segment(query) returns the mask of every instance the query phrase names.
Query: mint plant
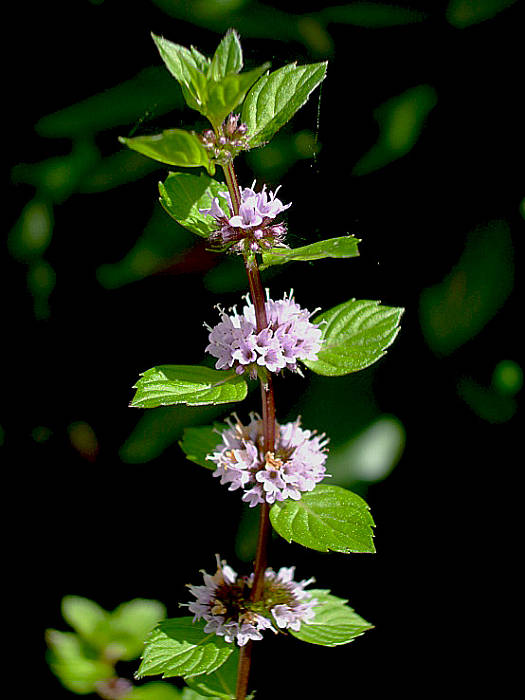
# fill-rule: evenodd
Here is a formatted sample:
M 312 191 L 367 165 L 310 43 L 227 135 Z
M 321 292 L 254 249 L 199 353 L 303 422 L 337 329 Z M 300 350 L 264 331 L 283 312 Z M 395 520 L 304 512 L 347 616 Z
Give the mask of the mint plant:
M 217 554 L 215 571 L 203 574 L 203 583 L 189 585 L 188 615 L 161 621 L 146 640 L 137 676 L 181 677 L 197 696 L 243 699 L 247 697 L 253 646 L 269 634 L 287 633 L 303 642 L 331 647 L 348 643 L 372 627 L 341 599 L 325 589 L 311 588 L 314 578 L 295 580 L 295 566 L 269 567 L 268 544 L 272 528 L 286 540 L 319 552 L 374 553 L 372 516 L 363 498 L 329 482 L 328 437 L 297 420 L 280 424 L 275 390 L 288 373 L 303 374 L 303 370 L 334 377 L 356 372 L 378 361 L 395 339 L 403 310 L 368 300 L 339 300 L 331 310 L 305 309 L 292 291 L 276 300 L 262 283 L 261 270 L 293 262 L 357 257 L 359 240 L 350 235 L 319 241 L 293 249 L 287 243 L 286 213 L 291 206 L 280 189 L 270 190 L 265 183 L 239 184 L 234 161 L 243 151 L 263 147 L 306 101 L 326 75 L 327 63 L 289 64 L 270 73 L 269 64 L 244 72 L 243 53 L 237 32 L 229 29 L 212 57 L 153 35 L 162 60 L 181 87 L 186 104 L 208 120 L 210 127 L 199 133 L 170 128 L 159 134 L 120 139 L 126 146 L 153 159 L 185 170 L 171 172 L 159 186 L 161 206 L 182 226 L 206 240 L 211 251 L 236 257 L 246 272 L 248 294 L 229 310 L 217 303 L 218 319 L 212 310 L 205 313 L 209 353 L 216 367 L 193 365 L 162 365 L 147 370 L 138 378 L 131 406 L 143 408 L 183 404 L 190 406 L 225 404 L 245 400 L 251 382 L 260 385 L 261 413 L 234 413 L 222 423 L 185 429 L 180 445 L 188 460 L 203 467 L 251 507 L 259 509 L 259 531 L 253 570 L 240 575 Z M 203 553 L 204 564 L 215 553 Z

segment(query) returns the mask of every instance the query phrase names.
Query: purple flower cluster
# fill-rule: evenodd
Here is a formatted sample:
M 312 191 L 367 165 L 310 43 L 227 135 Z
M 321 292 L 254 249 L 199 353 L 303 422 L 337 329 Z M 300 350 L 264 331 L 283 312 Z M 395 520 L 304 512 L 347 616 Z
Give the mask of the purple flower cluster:
M 253 573 L 248 577 L 238 577 L 236 572 L 217 556 L 217 571 L 213 576 L 203 572 L 204 585 L 200 586 L 189 585 L 189 589 L 196 600 L 189 603 L 189 609 L 194 615 L 194 622 L 201 619 L 207 621 L 203 632 L 217 634 L 230 643 L 236 641 L 239 646 L 243 646 L 250 640 L 261 640 L 263 630 L 269 629 L 276 633 L 281 629 L 299 630 L 302 623 L 309 623 L 315 615 L 313 609 L 317 602 L 305 588 L 313 579 L 297 582 L 293 579 L 295 567 L 282 568 L 276 573 L 271 569 L 266 569 L 262 597 L 258 602 L 251 601 L 250 596 L 254 578 Z
M 217 358 L 216 369 L 228 369 L 234 367 L 238 375 L 248 371 L 252 377 L 257 376 L 257 366 L 265 367 L 271 372 L 278 372 L 285 368 L 298 372 L 297 359 L 305 359 L 315 361 L 321 346 L 322 331 L 318 325 L 310 322 L 310 318 L 314 313 L 300 307 L 291 294 L 280 300 L 274 301 L 268 297 L 265 303 L 268 326 L 257 333 L 254 307 L 247 294 L 246 303 L 240 315 L 234 306 L 231 316 L 219 308 L 222 320 L 211 329 L 208 325 L 209 341 L 206 351 Z
M 231 248 L 232 252 L 244 253 L 247 249 L 256 252 L 260 252 L 276 246 L 282 246 L 287 229 L 283 223 L 273 223 L 276 217 L 291 206 L 291 203 L 285 205 L 276 196 L 279 186 L 275 192 L 267 192 L 265 184 L 260 192 L 254 192 L 255 180 L 251 188 L 241 188 L 241 200 L 238 214 L 235 214 L 230 195 L 227 191 L 218 193 L 227 201 L 229 210 L 226 214 L 220 205 L 217 197 L 213 198 L 211 208 L 198 210 L 204 215 L 209 215 L 215 218 L 218 229 L 209 236 L 210 244 L 221 249 L 226 247 Z
M 242 150 L 247 148 L 248 142 L 246 135 L 247 127 L 245 123 L 239 123 L 239 116 L 234 114 L 230 114 L 222 125 L 221 132 L 218 136 L 212 129 L 206 130 L 199 138 L 204 146 L 219 163 L 224 164 L 229 162 Z
M 234 413 L 235 423 L 228 419 L 229 428 L 221 433 L 222 441 L 207 458 L 218 466 L 212 475 L 220 478 L 221 485 L 229 484 L 229 490 L 243 489 L 244 493 L 242 499 L 252 507 L 264 502 L 271 503 L 289 498 L 299 501 L 302 493 L 312 491 L 317 483 L 326 476 L 325 465 L 327 454 L 326 446 L 328 441 L 324 434 L 318 435 L 313 431 L 301 429 L 299 418 L 294 422 L 276 426 L 275 451 L 271 452 L 264 452 L 263 423 L 259 416 L 252 413 L 250 423 L 244 426 Z

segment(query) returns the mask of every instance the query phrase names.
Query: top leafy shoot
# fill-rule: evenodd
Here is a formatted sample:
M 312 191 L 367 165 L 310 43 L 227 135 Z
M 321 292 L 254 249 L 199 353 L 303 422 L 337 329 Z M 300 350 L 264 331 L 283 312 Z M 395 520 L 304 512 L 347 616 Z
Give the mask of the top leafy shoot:
M 179 82 L 186 104 L 208 119 L 213 128 L 201 136 L 181 129 L 168 129 L 159 134 L 119 139 L 122 143 L 144 155 L 169 165 L 184 167 L 203 167 L 213 176 L 216 163 L 234 157 L 239 151 L 259 146 L 268 141 L 295 113 L 306 101 L 311 93 L 324 78 L 326 73 L 326 62 L 299 66 L 294 63 L 268 74 L 269 62 L 248 71 L 243 71 L 243 56 L 238 34 L 231 28 L 224 36 L 211 59 L 205 56 L 194 47 L 187 48 L 156 35 L 152 35 L 160 55 L 171 74 Z M 227 117 L 244 103 L 242 118 L 247 124 L 230 126 L 229 133 L 225 127 Z

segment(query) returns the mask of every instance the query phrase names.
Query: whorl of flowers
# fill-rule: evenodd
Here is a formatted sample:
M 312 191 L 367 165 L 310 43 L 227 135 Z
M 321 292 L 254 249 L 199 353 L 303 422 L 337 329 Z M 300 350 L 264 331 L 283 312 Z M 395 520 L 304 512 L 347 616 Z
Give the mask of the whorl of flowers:
M 255 602 L 250 599 L 254 575 L 239 577 L 236 572 L 217 556 L 217 571 L 213 576 L 203 572 L 204 586 L 187 586 L 196 600 L 189 603 L 189 609 L 194 615 L 194 622 L 201 619 L 206 621 L 204 632 L 223 636 L 226 642 L 236 642 L 241 647 L 251 640 L 262 640 L 262 632 L 268 629 L 276 633 L 281 629 L 299 630 L 302 623 L 308 623 L 314 616 L 313 607 L 318 603 L 305 588 L 313 579 L 297 582 L 293 579 L 295 567 L 282 568 L 276 573 L 270 568 L 265 571 L 263 591 L 261 599 Z
M 241 150 L 246 149 L 248 144 L 246 135 L 247 127 L 244 123 L 239 123 L 239 115 L 230 114 L 222 125 L 222 132 L 218 135 L 211 129 L 206 130 L 203 134 L 199 135 L 200 141 L 216 161 L 223 164 L 230 162 Z
M 250 188 L 240 188 L 241 200 L 238 214 L 235 214 L 230 195 L 227 191 L 218 193 L 228 202 L 228 212 L 224 212 L 217 197 L 213 198 L 211 208 L 198 210 L 204 215 L 214 216 L 218 227 L 216 231 L 212 232 L 208 240 L 212 246 L 222 249 L 230 248 L 231 252 L 244 253 L 247 249 L 256 252 L 260 252 L 276 246 L 284 246 L 284 240 L 286 233 L 286 226 L 282 223 L 275 223 L 274 219 L 280 214 L 291 206 L 291 203 L 285 205 L 276 196 L 280 186 L 274 192 L 266 190 L 265 184 L 259 192 L 254 191 L 255 180 Z
M 206 326 L 210 332 L 208 345 L 205 350 L 217 358 L 216 369 L 234 368 L 238 375 L 248 371 L 253 378 L 257 375 L 257 366 L 265 367 L 268 371 L 277 373 L 284 368 L 298 372 L 297 360 L 304 359 L 315 361 L 321 346 L 322 332 L 318 325 L 311 323 L 309 319 L 314 313 L 300 307 L 295 301 L 291 292 L 289 296 L 285 295 L 283 299 L 275 301 L 267 297 L 265 304 L 268 326 L 258 333 L 256 327 L 255 309 L 248 295 L 241 314 L 237 313 L 236 306 L 229 310 L 233 312 L 230 316 L 218 306 L 222 320 L 212 328 Z
M 325 464 L 327 456 L 326 446 L 328 442 L 324 434 L 318 435 L 313 431 L 301 428 L 299 418 L 294 422 L 276 426 L 275 448 L 273 452 L 264 451 L 263 422 L 257 414 L 251 413 L 249 425 L 243 425 L 234 413 L 235 422 L 227 420 L 229 427 L 221 433 L 222 441 L 207 458 L 218 466 L 212 475 L 220 478 L 220 483 L 224 485 L 229 484 L 229 490 L 243 489 L 244 493 L 241 499 L 253 507 L 263 502 L 272 503 L 289 498 L 299 501 L 302 493 L 312 491 L 317 483 L 323 480 L 326 475 Z

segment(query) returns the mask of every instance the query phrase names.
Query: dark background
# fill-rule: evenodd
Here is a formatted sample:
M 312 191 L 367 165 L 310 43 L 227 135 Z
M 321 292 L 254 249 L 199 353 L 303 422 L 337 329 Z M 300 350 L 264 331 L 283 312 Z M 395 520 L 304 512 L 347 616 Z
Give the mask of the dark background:
M 516 438 L 518 413 L 481 412 L 457 392 L 464 377 L 488 388 L 495 365 L 505 358 L 520 363 L 521 287 L 523 168 L 523 4 L 519 2 L 486 21 L 461 28 L 446 20 L 446 4 L 412 3 L 413 8 L 427 13 L 423 22 L 382 29 L 333 23 L 329 28 L 331 44 L 241 31 L 248 68 L 270 59 L 274 68 L 288 62 L 331 61 L 319 101 L 318 92 L 294 120 L 293 130 L 311 130 L 322 146 L 316 158 L 293 162 L 280 179 L 283 200 L 295 203 L 288 216 L 292 245 L 351 232 L 363 240 L 360 259 L 289 266 L 270 281 L 277 297 L 293 286 L 301 306 L 327 308 L 354 296 L 406 308 L 401 333 L 386 357 L 371 369 L 345 380 L 280 379 L 277 384 L 278 415 L 318 412 L 320 430 L 337 420 L 354 431 L 380 412 L 396 415 L 406 431 L 406 449 L 393 473 L 380 483 L 361 486 L 377 523 L 377 555 L 318 554 L 275 539 L 270 554 L 275 567 L 296 563 L 299 578 L 315 575 L 318 585 L 343 597 L 377 627 L 349 646 L 326 650 L 279 637 L 255 654 L 253 683 L 261 698 L 287 696 L 301 677 L 303 697 L 325 696 L 328 681 L 336 695 L 365 692 L 379 698 L 386 688 L 417 698 L 433 687 L 469 691 L 481 673 L 484 685 L 501 680 L 506 668 L 497 661 L 515 613 L 515 561 L 522 557 L 515 538 L 521 505 L 516 485 L 522 460 Z M 185 462 L 176 444 L 179 419 L 165 413 L 154 435 L 169 444 L 155 459 L 126 456 L 125 446 L 141 415 L 127 407 L 138 372 L 160 363 L 201 363 L 206 340 L 203 321 L 214 323 L 214 303 L 233 304 L 241 294 L 235 288 L 219 297 L 203 285 L 201 276 L 220 261 L 198 247 L 167 264 L 162 272 L 109 290 L 99 283 L 99 266 L 120 261 L 149 222 L 162 167 L 131 183 L 91 194 L 77 189 L 54 203 L 54 232 L 44 257 L 56 273 L 56 285 L 39 312 L 37 294 L 27 286 L 26 273 L 35 260 L 3 247 L 4 386 L 8 389 L 0 420 L 3 442 L 7 603 L 18 647 L 14 662 L 23 695 L 46 692 L 57 698 L 70 696 L 46 668 L 43 634 L 47 627 L 63 629 L 59 600 L 70 593 L 91 597 L 108 609 L 137 596 L 161 599 L 175 616 L 187 582 L 198 582 L 200 568 L 211 570 L 215 551 L 243 571 L 234 551 L 240 500 L 210 482 L 209 473 Z M 160 65 L 149 31 L 212 54 L 221 32 L 173 17 L 152 3 L 85 3 L 48 3 L 15 9 L 4 59 L 10 96 L 4 110 L 4 146 L 8 151 L 6 231 L 11 230 L 36 188 L 11 168 L 67 154 L 72 144 L 67 138 L 46 139 L 33 128 L 41 118 L 131 78 L 146 66 Z M 431 346 L 421 330 L 421 292 L 445 279 L 466 248 L 469 234 L 495 221 L 506 221 L 513 249 L 507 263 L 512 288 L 476 334 L 448 353 Z M 367 175 L 351 175 L 354 165 L 379 137 L 372 111 L 387 100 L 420 83 L 434 87 L 437 99 L 413 148 L 406 155 Z M 119 151 L 117 136 L 175 126 L 192 126 L 195 114 L 177 111 L 171 115 L 149 116 L 96 133 L 95 141 L 103 156 Z M 240 162 L 239 175 L 244 185 L 251 183 L 250 167 Z M 301 3 L 302 14 L 322 9 L 321 3 Z M 89 426 L 75 441 L 71 425 Z M 255 394 L 248 408 L 258 410 Z

